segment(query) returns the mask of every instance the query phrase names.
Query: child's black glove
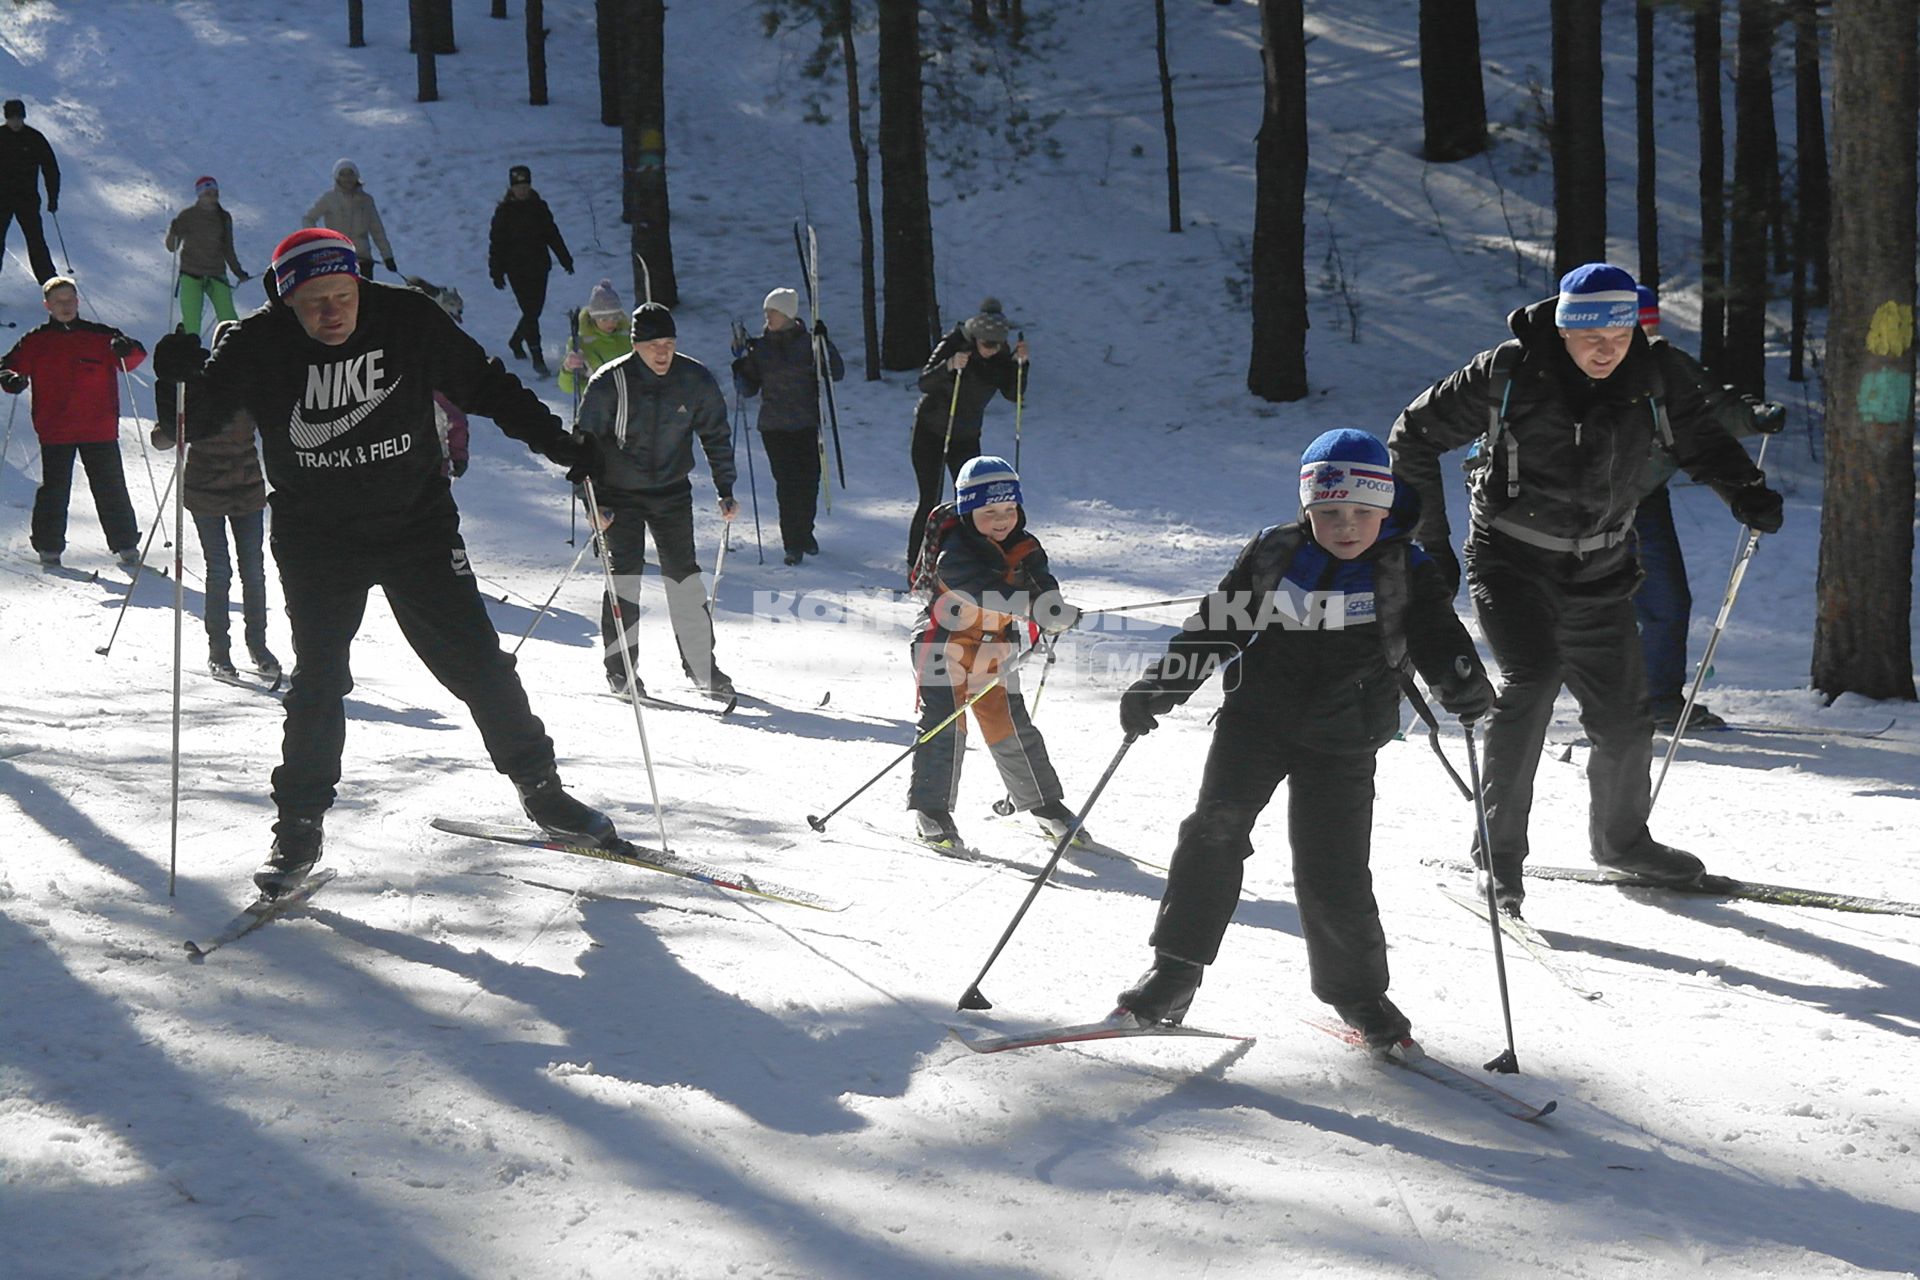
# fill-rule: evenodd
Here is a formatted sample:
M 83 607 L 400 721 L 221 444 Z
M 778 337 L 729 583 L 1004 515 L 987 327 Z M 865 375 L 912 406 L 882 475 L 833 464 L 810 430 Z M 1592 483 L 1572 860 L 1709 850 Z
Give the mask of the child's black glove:
M 0 389 L 8 394 L 17 395 L 25 391 L 29 385 L 29 379 L 24 375 L 12 369 L 2 369 L 0 373 Z
M 1167 713 L 1180 703 L 1178 697 L 1160 688 L 1154 680 L 1144 677 L 1129 687 L 1122 696 L 1120 707 L 1120 718 L 1123 730 L 1128 736 L 1137 737 L 1150 732 L 1157 727 L 1158 717 Z
M 1456 655 L 1451 677 L 1436 685 L 1434 692 L 1445 710 L 1465 724 L 1470 724 L 1486 715 L 1491 708 L 1496 696 L 1494 688 L 1480 663 L 1468 654 Z

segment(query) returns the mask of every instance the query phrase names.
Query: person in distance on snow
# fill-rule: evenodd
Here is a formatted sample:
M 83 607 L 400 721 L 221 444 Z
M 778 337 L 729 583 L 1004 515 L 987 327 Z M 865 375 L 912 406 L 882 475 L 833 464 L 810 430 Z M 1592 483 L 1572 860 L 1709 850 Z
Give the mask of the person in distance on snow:
M 724 398 L 708 367 L 677 351 L 677 329 L 670 310 L 650 301 L 632 312 L 630 352 L 602 366 L 587 385 L 576 422 L 581 435 L 598 441 L 606 460 L 604 481 L 596 480 L 595 490 L 630 653 L 637 656 L 636 622 L 647 535 L 655 540 L 672 625 L 684 670 L 697 687 L 715 700 L 726 701 L 735 696 L 731 680 L 715 663 L 713 629 L 694 545 L 691 474 L 694 463 L 692 440 L 698 435 L 712 475 L 723 520 L 732 521 L 739 510 L 732 493 L 736 473 Z M 628 696 L 627 677 L 614 616 L 615 600 L 603 600 L 603 661 L 609 688 L 618 696 Z M 647 695 L 636 669 L 634 694 Z
M 297 659 L 287 695 L 282 761 L 271 782 L 278 815 L 270 858 L 254 877 L 263 892 L 274 896 L 297 884 L 322 854 L 323 817 L 335 798 L 344 743 L 350 648 L 372 586 L 381 585 L 402 633 L 436 678 L 469 706 L 495 767 L 513 781 L 529 819 L 559 838 L 606 845 L 616 838 L 611 820 L 568 795 L 555 766 L 554 748 L 490 622 L 467 557 L 434 423 L 435 390 L 562 466 L 575 481 L 597 474 L 601 462 L 595 442 L 572 438 L 540 400 L 461 331 L 433 300 L 412 289 L 361 280 L 352 241 L 340 232 L 309 228 L 286 237 L 273 253 L 268 304 L 225 329 L 210 356 L 192 333 L 168 335 L 156 345 L 155 377 L 183 384 L 189 442 L 223 431 L 242 410 L 259 426 L 274 515 L 272 537 Z
M 122 566 L 138 565 L 140 533 L 126 486 L 119 448 L 119 376 L 145 360 L 145 347 L 117 329 L 78 317 L 79 298 L 74 280 L 52 274 L 41 288 L 48 321 L 25 334 L 0 360 L 0 389 L 14 396 L 33 386 L 32 421 L 41 443 L 42 477 L 31 516 L 31 542 L 44 568 L 59 568 L 65 547 L 73 468 L 76 457 L 84 466 L 105 540 Z
M 572 339 L 557 382 L 561 391 L 572 394 L 583 388 L 592 375 L 607 362 L 632 352 L 631 318 L 609 278 L 602 278 L 591 291 L 586 305 L 577 312 Z
M 816 337 L 827 345 L 828 374 L 834 382 L 844 379 L 845 365 L 821 322 L 811 334 L 799 316 L 799 295 L 794 289 L 781 287 L 768 292 L 763 304 L 765 323 L 762 335 L 738 341 L 732 350 L 734 379 L 744 397 L 762 396 L 757 423 L 775 481 L 785 564 L 798 565 L 804 555 L 820 553 L 814 530 L 821 475 L 819 387 L 813 349 Z
M 1011 326 L 996 298 L 986 298 L 978 312 L 945 336 L 930 356 L 917 381 L 922 394 L 915 407 L 911 457 L 918 487 L 918 504 L 910 526 L 907 559 L 910 574 L 918 559 L 928 513 L 941 501 L 948 473 L 956 476 L 965 462 L 979 454 L 984 411 L 996 393 L 1012 401 L 1021 393 L 1030 374 L 1028 343 L 1023 339 L 1008 347 Z
M 933 729 L 1015 657 L 1020 629 L 1032 626 L 1051 635 L 1065 632 L 1077 622 L 1081 612 L 1063 600 L 1041 543 L 1027 528 L 1019 476 L 1006 459 L 985 455 L 968 460 L 959 474 L 955 501 L 931 512 L 912 586 L 926 601 L 912 647 L 920 704 L 920 734 Z M 1057 840 L 1066 835 L 1076 817 L 1062 802 L 1063 791 L 1041 735 L 1029 718 L 1016 671 L 974 703 L 972 713 L 1015 808 L 1033 813 L 1045 833 Z M 965 742 L 965 716 L 915 752 L 908 798 L 920 839 L 940 849 L 965 847 L 951 812 L 958 797 Z
M 1692 599 L 1667 485 L 1678 466 L 1670 450 L 1656 443 L 1633 522 L 1635 551 L 1645 576 L 1634 595 L 1653 723 L 1657 731 L 1668 732 L 1675 727 L 1685 706 L 1688 637 Z M 1741 394 L 1716 382 L 1694 357 L 1660 335 L 1660 316 L 1657 293 L 1640 285 L 1638 321 L 1667 385 L 1695 384 L 1722 428 L 1736 439 L 1777 432 L 1786 424 L 1784 406 Z M 1726 721 L 1697 701 L 1688 719 L 1687 731 L 1724 728 Z
M 356 249 L 358 274 L 367 279 L 373 279 L 374 263 L 373 248 L 377 246 L 381 261 L 389 273 L 399 274 L 376 203 L 362 184 L 357 164 L 343 157 L 333 167 L 333 185 L 319 196 L 305 216 L 303 227 L 325 227 L 342 233 L 351 239 Z
M 1376 753 L 1398 732 L 1401 693 L 1416 668 L 1445 709 L 1468 724 L 1485 713 L 1495 697 L 1491 682 L 1451 604 L 1451 583 L 1410 536 L 1419 500 L 1393 476 L 1385 444 L 1364 430 L 1342 429 L 1321 434 L 1302 453 L 1299 520 L 1258 533 L 1167 649 L 1122 696 L 1119 718 L 1127 735 L 1145 734 L 1219 670 L 1227 687 L 1194 809 L 1181 825 L 1154 929 L 1152 967 L 1117 1000 L 1144 1025 L 1183 1019 L 1207 965 L 1214 962 L 1240 893 L 1252 828 L 1283 778 L 1289 785 L 1288 820 L 1295 888 L 1313 993 L 1380 1049 L 1410 1034 L 1410 1023 L 1389 998 L 1386 946 L 1369 872 Z
M 1439 455 L 1480 439 L 1467 465 L 1472 528 L 1463 547 L 1474 608 L 1505 679 L 1488 730 L 1483 788 L 1492 849 L 1473 849 L 1503 911 L 1520 913 L 1533 783 L 1556 694 L 1564 683 L 1577 698 L 1592 750 L 1588 765 L 1590 855 L 1601 868 L 1685 885 L 1704 872 L 1700 858 L 1656 841 L 1648 830 L 1652 724 L 1631 596 L 1642 578 L 1631 540 L 1633 517 L 1654 443 L 1667 441 L 1678 465 L 1719 492 L 1738 520 L 1763 533 L 1780 529 L 1783 503 L 1740 445 L 1721 427 L 1697 384 L 1666 382 L 1638 322 L 1637 286 L 1628 271 L 1592 262 L 1565 274 L 1558 293 L 1509 315 L 1514 340 L 1484 352 L 1415 399 L 1395 422 L 1389 441 L 1396 466 L 1424 500 L 1416 536 L 1457 586 Z
M 0 129 L 0 248 L 4 248 L 7 227 L 14 222 L 19 223 L 36 280 L 43 285 L 56 274 L 42 226 L 40 188 L 44 176 L 47 214 L 57 213 L 61 182 L 57 160 L 44 134 L 25 123 L 26 109 L 22 99 L 8 99 L 0 111 L 5 123 Z
M 164 238 L 168 252 L 179 252 L 177 289 L 181 321 L 188 332 L 200 332 L 204 303 L 210 301 L 218 322 L 238 319 L 226 273 L 230 267 L 238 284 L 250 279 L 237 258 L 231 214 L 220 204 L 218 180 L 203 175 L 195 181 L 195 202 L 175 215 Z
M 555 257 L 568 275 L 574 274 L 575 265 L 549 208 L 532 186 L 530 167 L 515 164 L 509 168 L 509 187 L 493 212 L 489 235 L 488 270 L 497 291 L 510 285 L 522 315 L 508 342 L 514 356 L 530 359 L 537 377 L 548 377 L 538 322 L 544 307 L 552 262 Z
M 188 451 L 184 476 L 184 505 L 193 518 L 205 561 L 204 623 L 209 645 L 209 669 L 214 675 L 232 680 L 237 674 L 230 650 L 230 600 L 234 559 L 238 561 L 242 586 L 243 638 L 253 668 L 271 681 L 281 677 L 280 663 L 266 644 L 267 610 L 264 564 L 264 520 L 267 497 L 255 440 L 256 427 L 244 407 L 235 410 L 224 429 L 198 439 Z M 156 381 L 156 424 L 149 436 L 154 448 L 172 451 L 176 446 L 177 382 Z M 215 328 L 215 345 L 229 322 L 224 321 Z

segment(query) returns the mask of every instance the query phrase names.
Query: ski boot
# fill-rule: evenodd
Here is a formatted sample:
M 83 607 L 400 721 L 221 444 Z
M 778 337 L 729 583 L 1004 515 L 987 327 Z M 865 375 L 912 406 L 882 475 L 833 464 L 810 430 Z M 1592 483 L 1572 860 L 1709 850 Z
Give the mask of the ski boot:
M 141 564 L 141 555 L 138 547 L 126 547 L 118 549 L 113 552 L 120 567 L 127 569 L 133 569 Z
M 1491 877 L 1495 907 L 1499 912 L 1517 919 L 1522 918 L 1522 905 L 1526 894 L 1521 866 L 1517 861 L 1510 865 L 1503 859 L 1497 861 L 1489 872 L 1487 862 L 1477 846 L 1472 851 L 1472 860 L 1476 869 L 1475 888 L 1483 901 L 1486 893 L 1487 881 Z
M 1076 816 L 1060 800 L 1052 800 L 1035 807 L 1030 812 L 1037 821 L 1043 834 L 1052 841 L 1057 842 L 1066 836 L 1076 822 Z M 1091 843 L 1091 835 L 1083 827 L 1074 834 L 1073 845 L 1085 846 Z
M 1336 1013 L 1347 1025 L 1361 1032 L 1368 1048 L 1380 1052 L 1388 1050 L 1401 1041 L 1410 1037 L 1411 1022 L 1384 994 L 1374 999 L 1333 1006 Z
M 604 814 L 585 805 L 568 794 L 563 788 L 557 771 L 551 769 L 541 775 L 515 782 L 526 816 L 543 831 L 557 839 L 588 844 L 603 848 L 613 848 L 618 839 L 614 823 Z
M 1603 870 L 1628 878 L 1641 879 L 1676 885 L 1687 885 L 1697 882 L 1704 873 L 1704 864 L 1694 855 L 1649 839 L 1645 844 L 1626 853 L 1604 858 L 1596 856 L 1595 861 Z
M 283 670 L 277 657 L 262 644 L 250 644 L 248 646 L 249 656 L 253 666 L 262 677 L 272 681 L 277 681 L 283 676 Z
M 963 853 L 968 849 L 958 830 L 950 810 L 917 809 L 913 811 L 916 824 L 918 838 L 921 842 L 944 852 Z
M 803 551 L 795 549 L 786 551 L 783 556 L 783 563 L 787 566 L 791 567 L 801 564 L 803 557 Z
M 37 554 L 39 563 L 43 570 L 50 571 L 60 569 L 62 565 L 62 553 L 57 551 L 39 551 Z
M 225 680 L 237 679 L 238 673 L 231 660 L 229 646 L 225 641 L 215 641 L 210 643 L 208 669 L 214 677 Z
M 648 696 L 644 683 L 636 674 L 630 686 L 623 672 L 607 671 L 606 676 L 609 692 L 622 700 L 631 700 L 636 694 L 643 699 Z
M 1685 730 L 1687 734 L 1722 730 L 1727 727 L 1726 721 L 1708 708 L 1704 703 L 1696 702 L 1687 720 Z M 1671 734 L 1677 725 L 1685 703 L 1676 701 L 1671 703 L 1657 703 L 1652 708 L 1652 719 L 1655 730 L 1660 733 Z
M 1202 979 L 1205 966 L 1156 950 L 1154 964 L 1140 979 L 1118 995 L 1116 1013 L 1130 1013 L 1142 1027 L 1165 1023 L 1176 1025 L 1182 1023 Z
M 299 884 L 322 856 L 323 822 L 321 817 L 305 818 L 281 816 L 275 824 L 275 838 L 267 861 L 253 876 L 254 883 L 264 897 L 277 898 Z

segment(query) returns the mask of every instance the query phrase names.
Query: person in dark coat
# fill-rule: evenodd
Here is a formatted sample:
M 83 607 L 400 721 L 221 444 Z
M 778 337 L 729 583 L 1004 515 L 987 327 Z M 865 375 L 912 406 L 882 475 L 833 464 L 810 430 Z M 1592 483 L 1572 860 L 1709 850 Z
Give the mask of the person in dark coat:
M 821 322 L 811 333 L 799 316 L 799 296 L 795 290 L 782 287 L 770 291 L 763 302 L 765 324 L 762 335 L 748 338 L 733 350 L 732 372 L 743 397 L 762 397 L 757 423 L 775 482 L 785 564 L 798 565 L 805 554 L 819 554 L 815 523 L 821 480 L 820 389 L 816 369 L 815 342 L 825 345 L 828 377 L 837 382 L 845 377 L 845 365 Z
M 601 365 L 583 393 L 576 425 L 582 435 L 597 442 L 605 460 L 605 474 L 594 486 L 618 597 L 603 600 L 603 665 L 610 690 L 619 696 L 647 695 L 636 669 L 632 689 L 627 684 L 628 664 L 637 652 L 636 622 L 647 536 L 654 538 L 671 622 L 685 674 L 707 695 L 722 702 L 734 698 L 733 682 L 715 663 L 712 622 L 694 546 L 692 498 L 693 440 L 698 436 L 710 469 L 723 520 L 733 521 L 739 508 L 732 494 L 736 473 L 725 401 L 707 366 L 677 351 L 677 329 L 670 310 L 650 301 L 632 312 L 632 352 Z M 624 657 L 618 639 L 624 626 L 628 653 Z
M 362 280 L 351 237 L 318 227 L 288 235 L 273 253 L 268 304 L 225 329 L 210 356 L 193 334 L 169 334 L 156 345 L 155 376 L 185 385 L 189 443 L 225 431 L 242 410 L 258 425 L 273 512 L 273 550 L 280 572 L 296 660 L 287 695 L 283 757 L 271 780 L 278 817 L 269 860 L 254 876 L 263 893 L 278 896 L 302 881 L 321 854 L 323 816 L 334 802 L 345 738 L 345 696 L 353 687 L 348 658 L 372 586 L 380 585 L 404 637 L 437 679 L 469 707 L 495 768 L 513 781 L 529 820 L 568 843 L 613 844 L 614 823 L 563 790 L 551 740 L 530 707 L 512 657 L 502 651 L 468 558 L 433 416 L 436 390 L 563 467 L 576 482 L 599 471 L 598 447 L 570 436 L 549 409 L 461 330 L 433 299 L 414 289 Z
M 960 467 L 979 454 L 984 411 L 996 393 L 1011 401 L 1023 393 L 1030 373 L 1028 344 L 1023 339 L 1008 347 L 1011 326 L 996 298 L 983 299 L 980 311 L 945 336 L 932 353 L 917 380 L 922 394 L 916 405 L 911 455 L 918 488 L 918 503 L 910 526 L 907 556 L 909 572 L 917 562 L 927 515 L 941 501 L 948 473 L 957 478 Z
M 1510 315 L 1514 341 L 1483 353 L 1414 400 L 1396 421 L 1389 440 L 1396 468 L 1420 491 L 1424 509 L 1415 535 L 1457 584 L 1439 455 L 1479 439 L 1482 443 L 1468 462 L 1472 525 L 1464 549 L 1474 609 L 1505 678 L 1488 730 L 1483 784 L 1492 848 L 1473 848 L 1503 910 L 1519 914 L 1534 780 L 1555 698 L 1563 684 L 1574 693 L 1589 740 L 1589 852 L 1599 866 L 1626 875 L 1689 884 L 1704 872 L 1700 858 L 1656 841 L 1648 831 L 1652 726 L 1632 597 L 1641 577 L 1631 538 L 1633 516 L 1655 441 L 1669 438 L 1678 465 L 1714 488 L 1741 522 L 1764 533 L 1780 529 L 1783 504 L 1740 445 L 1719 426 L 1697 385 L 1666 385 L 1639 324 L 1636 284 L 1624 269 L 1596 262 L 1566 273 L 1558 294 Z
M 0 129 L 0 249 L 4 249 L 7 228 L 17 221 L 27 246 L 29 262 L 38 282 L 44 285 L 56 272 L 42 227 L 40 185 L 44 176 L 46 209 L 50 215 L 58 212 L 61 178 L 56 156 L 44 135 L 25 123 L 26 105 L 19 99 L 8 99 L 0 110 L 5 122 Z
M 509 190 L 496 206 L 490 227 L 488 265 L 495 289 L 511 288 L 522 315 L 508 343 L 516 358 L 530 358 L 535 372 L 542 379 L 548 376 L 539 328 L 553 258 L 557 259 L 568 275 L 574 274 L 575 264 L 545 201 L 533 189 L 529 166 L 515 165 L 509 169 Z

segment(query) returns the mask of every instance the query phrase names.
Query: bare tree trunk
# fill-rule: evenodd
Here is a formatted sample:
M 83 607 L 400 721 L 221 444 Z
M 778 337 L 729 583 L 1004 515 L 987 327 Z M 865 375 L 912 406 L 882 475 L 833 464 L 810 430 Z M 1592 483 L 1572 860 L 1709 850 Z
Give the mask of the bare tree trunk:
M 549 103 L 546 56 L 546 44 L 547 30 L 544 25 L 544 0 L 525 0 L 525 33 L 527 52 L 529 105 L 543 106 Z M 499 0 L 497 16 L 505 17 L 505 0 Z
M 458 53 L 455 42 L 452 0 L 426 0 L 421 19 L 410 23 L 410 51 L 419 53 L 422 45 L 421 36 L 425 35 L 426 46 L 434 55 Z
M 849 136 L 855 171 L 857 211 L 860 232 L 861 288 L 865 377 L 874 382 L 881 378 L 881 365 L 876 286 L 875 234 L 871 205 L 870 155 L 863 134 L 863 117 L 859 83 L 859 66 L 854 36 L 853 0 L 835 0 L 834 21 L 838 28 L 847 90 Z
M 1773 124 L 1771 60 L 1774 28 L 1772 0 L 1740 0 L 1735 99 L 1736 128 L 1733 189 L 1730 207 L 1730 234 L 1725 349 L 1717 374 L 1742 393 L 1765 397 L 1765 337 L 1768 284 L 1768 204 L 1777 165 L 1776 134 Z
M 509 17 L 507 6 L 507 0 L 492 0 L 489 16 L 494 19 L 505 19 Z
M 885 310 L 882 339 L 882 364 L 888 370 L 918 370 L 932 350 L 929 320 L 935 309 L 932 287 L 933 246 L 927 177 L 919 35 L 919 0 L 878 0 L 879 143 L 881 170 Z
M 1256 140 L 1256 183 L 1252 265 L 1252 334 L 1247 386 L 1256 397 L 1275 402 L 1300 400 L 1307 395 L 1306 337 L 1309 326 L 1306 303 L 1304 207 L 1308 154 L 1303 0 L 1260 0 L 1264 94 L 1262 122 Z
M 976 29 L 983 31 L 991 29 L 992 21 L 987 0 L 971 0 L 971 20 Z
M 1812 266 L 1812 305 L 1826 305 L 1828 290 L 1828 233 L 1830 205 L 1826 131 L 1824 121 L 1820 43 L 1815 0 L 1793 0 L 1793 21 L 1795 30 L 1797 183 L 1798 209 L 1805 238 L 1804 259 Z
M 623 67 L 623 156 L 628 162 L 626 186 L 635 295 L 673 307 L 679 303 L 671 240 L 666 155 L 664 75 L 664 0 L 626 0 L 621 47 Z
M 1657 195 L 1656 108 L 1654 90 L 1655 62 L 1654 0 L 1638 0 L 1635 13 L 1636 37 L 1636 141 L 1637 163 L 1636 198 L 1639 283 L 1657 290 L 1661 279 Z
M 431 0 L 409 0 L 410 44 L 416 55 L 417 102 L 438 101 L 436 64 L 429 27 L 432 20 L 430 10 Z
M 1725 304 L 1725 177 L 1724 132 L 1721 87 L 1721 0 L 1698 0 L 1694 21 L 1694 65 L 1698 115 L 1700 194 L 1702 318 L 1700 328 L 1700 361 L 1716 372 L 1722 360 Z
M 1915 209 L 1920 190 L 1915 147 L 1920 144 L 1920 9 L 1910 0 L 1848 0 L 1834 9 L 1832 293 L 1826 364 L 1827 451 L 1811 684 L 1830 697 L 1851 691 L 1872 698 L 1914 699 L 1911 623 L 1914 535 Z
M 1163 113 L 1163 129 L 1166 141 L 1168 184 L 1168 212 L 1170 233 L 1182 233 L 1183 224 L 1180 208 L 1179 155 L 1175 118 L 1173 89 L 1168 55 L 1165 0 L 1155 0 L 1156 47 Z
M 1602 47 L 1601 0 L 1552 0 L 1553 121 L 1552 132 L 1555 217 L 1555 274 L 1560 275 L 1583 263 L 1605 260 L 1607 235 Z
M 594 0 L 600 98 L 600 120 L 604 126 L 619 126 L 622 121 L 622 78 L 619 56 L 620 33 L 624 0 Z
M 1480 154 L 1486 148 L 1486 117 L 1476 0 L 1421 0 L 1419 11 L 1419 56 L 1423 103 L 1424 157 L 1433 162 L 1450 162 Z
M 365 47 L 364 0 L 348 0 L 347 6 L 348 20 L 348 47 L 353 48 Z

